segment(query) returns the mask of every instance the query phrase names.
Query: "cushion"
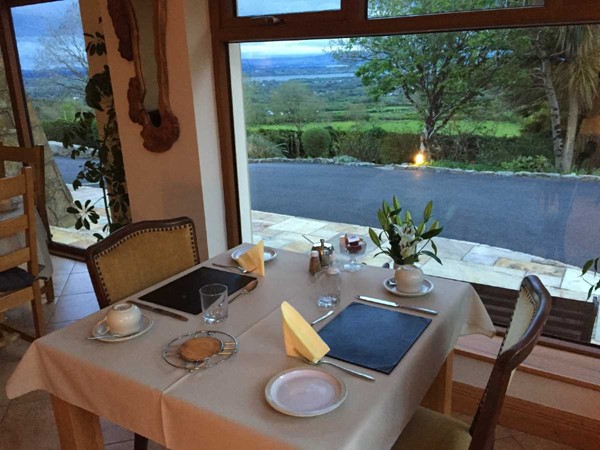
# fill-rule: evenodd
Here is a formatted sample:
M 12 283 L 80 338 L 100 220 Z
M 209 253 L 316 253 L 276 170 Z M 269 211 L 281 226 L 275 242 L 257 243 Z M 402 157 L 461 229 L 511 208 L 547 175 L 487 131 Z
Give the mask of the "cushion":
M 17 268 L 12 268 L 3 272 L 0 272 L 0 292 L 4 292 L 13 291 L 25 288 L 31 286 L 35 278 L 35 277 L 25 270 L 21 268 L 15 267 Z
M 450 450 L 459 449 L 468 450 L 471 440 L 471 436 L 469 432 L 469 425 L 457 419 L 437 413 L 431 410 L 423 408 L 419 408 L 414 415 L 392 448 L 396 450 L 416 449 L 423 450 L 433 450 L 437 449 Z

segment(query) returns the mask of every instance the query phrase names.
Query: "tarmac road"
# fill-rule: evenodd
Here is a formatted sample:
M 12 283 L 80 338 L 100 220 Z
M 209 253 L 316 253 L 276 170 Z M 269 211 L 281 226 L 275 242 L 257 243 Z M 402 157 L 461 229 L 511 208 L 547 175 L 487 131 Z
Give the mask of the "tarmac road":
M 390 202 L 393 194 L 397 195 L 402 205 L 410 210 L 416 220 L 429 199 L 434 201 L 433 215 L 444 226 L 443 237 L 476 242 L 509 249 L 580 266 L 588 259 L 600 256 L 600 183 L 572 179 L 540 178 L 407 170 L 386 170 L 381 168 L 308 164 L 277 164 L 267 163 L 249 165 L 252 209 L 328 221 L 378 227 L 376 212 L 384 198 Z

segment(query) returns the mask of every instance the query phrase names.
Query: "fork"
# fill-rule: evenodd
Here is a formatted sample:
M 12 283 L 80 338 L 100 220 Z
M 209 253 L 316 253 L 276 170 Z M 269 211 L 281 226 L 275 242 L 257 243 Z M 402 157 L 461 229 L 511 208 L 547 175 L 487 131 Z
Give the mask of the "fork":
M 362 378 L 373 382 L 376 380 L 371 376 L 354 370 L 349 368 L 327 360 L 322 359 L 316 362 L 313 361 L 305 357 L 296 350 L 296 353 L 300 359 L 309 364 L 317 366 L 319 365 L 326 364 L 336 367 L 348 373 L 357 377 Z
M 254 268 L 250 270 L 244 269 L 243 267 L 236 265 L 226 265 L 222 264 L 212 263 L 212 265 L 217 267 L 224 268 L 231 268 L 236 269 L 242 273 L 242 274 L 246 274 L 254 272 L 257 268 Z

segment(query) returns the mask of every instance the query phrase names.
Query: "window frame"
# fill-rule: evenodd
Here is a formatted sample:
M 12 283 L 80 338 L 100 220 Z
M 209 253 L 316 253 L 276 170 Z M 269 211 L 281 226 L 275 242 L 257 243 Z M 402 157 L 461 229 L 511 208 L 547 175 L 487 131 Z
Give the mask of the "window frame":
M 258 41 L 292 40 L 423 33 L 508 28 L 519 28 L 600 23 L 600 2 L 596 0 L 581 0 L 577 8 L 572 7 L 570 0 L 545 0 L 545 5 L 505 9 L 481 10 L 386 18 L 367 18 L 367 0 L 341 0 L 341 10 L 335 11 L 269 15 L 261 18 L 235 17 L 235 0 L 209 0 L 209 4 L 218 124 L 226 215 L 228 247 L 233 247 L 241 243 L 241 215 L 237 180 L 232 98 L 230 81 L 229 44 Z M 586 354 L 600 355 L 600 348 L 592 344 L 573 343 L 545 337 L 539 342 L 569 351 Z M 502 289 L 489 286 L 490 290 L 497 289 L 499 297 Z

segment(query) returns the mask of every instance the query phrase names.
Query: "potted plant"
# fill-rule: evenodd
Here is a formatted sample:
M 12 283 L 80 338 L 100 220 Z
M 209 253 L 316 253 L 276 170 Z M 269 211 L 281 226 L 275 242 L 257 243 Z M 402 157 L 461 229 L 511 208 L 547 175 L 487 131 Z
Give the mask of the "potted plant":
M 593 268 L 594 275 L 599 275 L 599 270 L 600 258 L 596 258 L 588 261 L 584 264 L 581 275 L 582 277 L 587 273 Z M 590 299 L 594 291 L 600 290 L 600 279 L 595 285 L 584 279 L 589 285 L 590 283 L 590 288 L 588 292 L 587 299 Z
M 398 291 L 414 293 L 419 291 L 424 279 L 422 270 L 415 265 L 421 255 L 426 255 L 443 264 L 437 255 L 437 247 L 432 239 L 440 234 L 443 229 L 437 220 L 433 220 L 429 226 L 433 206 L 432 201 L 428 202 L 423 213 L 423 219 L 418 224 L 414 222 L 411 213 L 407 210 L 402 215 L 402 208 L 398 199 L 394 195 L 391 206 L 383 200 L 382 208 L 378 210 L 378 219 L 383 231 L 379 234 L 369 227 L 369 235 L 374 244 L 381 250 L 380 254 L 386 254 L 394 261 L 395 277 Z M 431 243 L 431 250 L 424 250 Z

